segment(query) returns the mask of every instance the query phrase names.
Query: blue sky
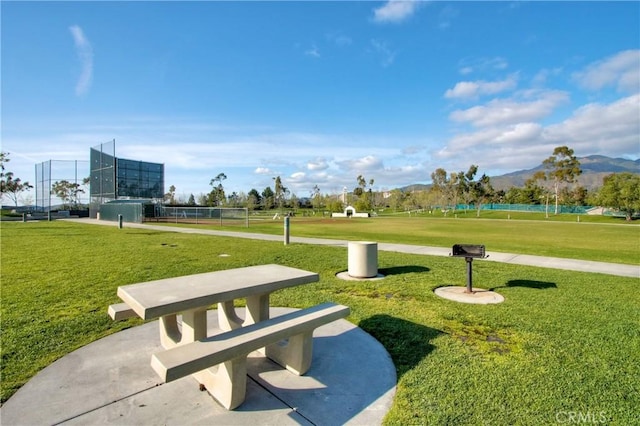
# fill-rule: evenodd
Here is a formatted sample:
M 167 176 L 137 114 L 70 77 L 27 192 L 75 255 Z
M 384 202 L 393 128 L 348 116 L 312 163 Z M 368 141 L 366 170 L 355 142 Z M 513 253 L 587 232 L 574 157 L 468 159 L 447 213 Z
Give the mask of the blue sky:
M 298 197 L 308 196 L 316 184 L 323 193 L 341 193 L 343 187 L 355 188 L 358 174 L 374 181 L 374 190 L 386 190 L 416 183 L 428 183 L 436 167 L 459 172 L 477 163 L 480 174 L 496 175 L 539 165 L 557 146 L 568 145 L 579 156 L 598 154 L 635 159 L 640 156 L 640 2 L 369 2 L 292 2 L 15 2 L 1 2 L 2 151 L 11 153 L 8 169 L 24 180 L 34 181 L 34 164 L 48 160 L 88 160 L 89 147 L 115 139 L 117 157 L 165 163 L 166 189 L 173 184 L 182 198 L 210 191 L 209 181 L 222 172 L 228 177 L 223 183 L 228 194 L 272 186 L 276 175 Z

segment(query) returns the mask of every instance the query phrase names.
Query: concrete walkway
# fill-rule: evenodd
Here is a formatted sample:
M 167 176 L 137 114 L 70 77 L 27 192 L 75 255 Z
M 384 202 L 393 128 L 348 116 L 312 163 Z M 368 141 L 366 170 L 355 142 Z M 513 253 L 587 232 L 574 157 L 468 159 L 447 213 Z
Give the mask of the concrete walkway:
M 562 258 L 495 252 L 487 251 L 489 257 L 479 261 L 491 261 L 521 265 L 586 272 L 599 273 L 619 276 L 640 278 L 640 266 Z M 283 236 L 241 232 L 222 231 L 180 227 L 164 226 L 147 224 L 125 223 L 124 227 L 153 229 L 159 231 L 188 233 L 239 238 L 284 242 Z M 448 248 L 389 243 L 378 243 L 378 250 L 383 251 L 389 251 L 420 255 L 441 256 L 449 256 L 452 249 Z M 333 246 L 347 248 L 348 240 L 340 240 L 290 236 L 289 243 L 298 243 Z M 119 226 L 116 222 L 101 221 L 90 219 L 66 219 L 86 223 L 90 223 L 108 226 Z

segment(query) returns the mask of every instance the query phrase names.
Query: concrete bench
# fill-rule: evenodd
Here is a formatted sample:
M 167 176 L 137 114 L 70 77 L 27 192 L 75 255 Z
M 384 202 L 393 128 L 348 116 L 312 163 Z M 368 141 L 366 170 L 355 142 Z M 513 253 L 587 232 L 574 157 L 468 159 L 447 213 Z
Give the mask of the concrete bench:
M 121 303 L 117 304 L 109 305 L 108 310 L 109 315 L 114 321 L 118 321 L 138 316 L 134 310 L 129 307 L 126 303 Z
M 182 345 L 152 355 L 151 366 L 166 383 L 192 374 L 228 410 L 234 409 L 244 401 L 246 388 L 246 358 L 252 352 L 265 347 L 265 355 L 295 374 L 301 375 L 307 372 L 311 364 L 313 331 L 318 327 L 349 315 L 350 311 L 348 307 L 331 303 L 327 303 L 310 308 L 297 311 Z M 286 344 L 282 344 L 283 339 L 289 339 Z

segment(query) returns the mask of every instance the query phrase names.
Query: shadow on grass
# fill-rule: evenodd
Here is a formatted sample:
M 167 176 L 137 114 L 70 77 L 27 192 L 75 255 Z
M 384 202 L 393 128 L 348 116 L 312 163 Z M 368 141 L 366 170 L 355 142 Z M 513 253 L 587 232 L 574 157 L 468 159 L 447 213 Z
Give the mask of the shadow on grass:
M 436 348 L 431 343 L 431 341 L 445 332 L 418 324 L 402 319 L 383 314 L 377 314 L 363 320 L 357 325 L 375 338 L 386 348 L 393 360 L 397 371 L 398 379 L 405 373 L 411 370 L 416 366 Z
M 540 290 L 552 288 L 557 288 L 557 284 L 550 282 L 546 282 L 530 280 L 509 280 L 505 285 L 496 287 L 489 289 L 492 291 L 502 288 L 523 287 L 534 289 L 538 289 Z
M 379 273 L 386 276 L 393 275 L 397 275 L 411 273 L 415 273 L 428 272 L 431 270 L 427 267 L 415 265 L 407 265 L 405 266 L 400 266 L 387 268 L 383 268 L 379 269 Z

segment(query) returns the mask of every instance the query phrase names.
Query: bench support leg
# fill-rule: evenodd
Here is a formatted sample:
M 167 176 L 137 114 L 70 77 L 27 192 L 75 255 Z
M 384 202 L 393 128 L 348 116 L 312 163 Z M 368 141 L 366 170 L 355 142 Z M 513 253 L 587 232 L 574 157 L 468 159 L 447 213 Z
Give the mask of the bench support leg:
M 183 312 L 182 317 L 182 330 L 180 330 L 177 324 L 177 315 L 169 315 L 161 317 L 159 322 L 160 328 L 161 343 L 164 348 L 169 349 L 181 344 L 193 342 L 207 337 L 207 332 L 206 309 L 197 309 Z
M 290 337 L 287 342 L 280 342 L 266 347 L 266 356 L 291 372 L 298 375 L 302 375 L 306 373 L 310 367 L 312 358 L 313 347 L 313 330 Z
M 232 410 L 239 406 L 244 401 L 246 392 L 246 382 L 247 378 L 246 363 L 247 356 L 244 355 L 218 365 L 217 368 L 212 368 L 195 373 L 193 376 L 200 384 L 204 385 L 211 395 L 222 405 L 228 410 Z

